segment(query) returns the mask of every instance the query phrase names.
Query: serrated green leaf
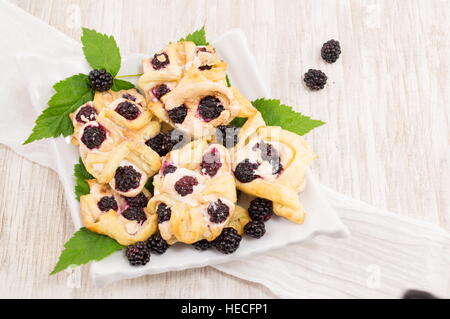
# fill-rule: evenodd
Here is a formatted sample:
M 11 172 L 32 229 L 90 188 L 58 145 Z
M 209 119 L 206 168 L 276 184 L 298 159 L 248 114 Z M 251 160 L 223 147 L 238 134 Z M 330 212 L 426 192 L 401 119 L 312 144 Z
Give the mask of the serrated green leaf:
M 81 196 L 84 195 L 89 194 L 90 190 L 89 186 L 86 180 L 95 178 L 86 170 L 86 169 L 83 162 L 82 161 L 80 157 L 79 162 L 79 163 L 74 165 L 75 188 L 74 190 L 76 198 L 79 202 Z
M 111 89 L 114 91 L 126 90 L 130 89 L 135 88 L 134 84 L 128 81 L 116 79 L 113 80 L 113 85 Z
M 93 69 L 104 69 L 114 77 L 118 74 L 121 64 L 121 58 L 120 51 L 113 36 L 110 36 L 103 34 L 91 29 L 83 28 L 83 33 L 81 39 L 83 46 L 83 51 L 86 59 Z
M 56 265 L 50 274 L 53 275 L 67 268 L 72 265 L 82 265 L 95 260 L 97 261 L 102 259 L 119 250 L 123 249 L 124 247 L 109 237 L 92 232 L 85 228 L 81 228 L 67 241 Z
M 57 137 L 61 135 L 67 136 L 73 133 L 73 126 L 69 116 L 69 114 L 77 109 L 81 105 L 93 99 L 93 94 L 91 88 L 89 87 L 87 75 L 81 74 L 76 74 L 57 83 L 53 86 L 56 92 L 51 98 L 46 109 L 41 113 L 35 122 L 35 125 L 30 135 L 24 144 L 27 144 L 40 139 L 52 137 Z
M 276 99 L 258 99 L 252 102 L 254 106 L 261 114 L 267 125 L 274 126 L 279 126 L 284 129 L 300 135 L 303 135 L 315 128 L 325 124 L 323 121 L 311 119 L 311 118 L 293 110 L 292 107 L 282 104 Z
M 241 118 L 237 117 L 233 119 L 230 123 L 230 125 L 232 125 L 236 127 L 242 127 L 245 123 L 247 120 L 247 118 Z
M 206 36 L 205 29 L 204 25 L 201 29 L 197 30 L 192 33 L 187 35 L 185 38 L 182 38 L 178 41 L 191 41 L 195 43 L 197 45 L 209 45 L 209 44 L 206 40 Z

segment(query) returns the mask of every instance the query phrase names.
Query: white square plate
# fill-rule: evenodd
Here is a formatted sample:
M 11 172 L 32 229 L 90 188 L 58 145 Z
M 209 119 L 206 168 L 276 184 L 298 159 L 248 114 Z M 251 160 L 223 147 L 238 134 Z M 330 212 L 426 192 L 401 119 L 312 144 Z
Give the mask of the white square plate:
M 281 247 L 293 243 L 300 242 L 318 235 L 327 235 L 336 238 L 342 238 L 348 236 L 348 231 L 339 218 L 334 210 L 320 192 L 313 174 L 307 173 L 307 186 L 305 191 L 299 195 L 307 213 L 304 224 L 298 225 L 281 218 L 273 218 L 267 225 L 267 233 L 263 238 L 256 240 L 244 238 L 238 251 L 231 255 L 223 255 L 213 250 L 199 252 L 185 245 L 177 244 L 172 247 L 163 255 L 152 255 L 150 263 L 142 267 L 133 267 L 129 265 L 122 252 L 118 252 L 98 262 L 93 262 L 91 266 L 91 274 L 94 281 L 97 285 L 103 285 L 118 280 L 152 274 L 181 270 L 223 263 Z M 60 80 L 77 73 L 88 73 L 90 69 L 83 56 L 66 58 L 56 61 L 44 57 L 27 54 L 20 54 L 17 59 L 35 108 L 39 112 L 47 106 L 47 102 L 53 93 L 52 85 Z M 229 64 L 229 76 L 232 84 L 239 88 L 248 99 L 252 100 L 262 97 L 269 97 L 269 93 L 259 73 L 254 59 L 249 50 L 245 36 L 240 29 L 232 29 L 217 39 L 212 44 L 221 56 Z M 62 137 L 49 140 L 53 145 L 59 175 L 66 193 L 71 215 L 76 228 L 82 227 L 79 205 L 74 196 L 74 188 L 73 167 L 79 157 L 77 147 L 67 143 Z M 123 59 L 120 74 L 134 74 L 142 72 L 141 61 L 146 56 L 141 54 L 132 54 Z

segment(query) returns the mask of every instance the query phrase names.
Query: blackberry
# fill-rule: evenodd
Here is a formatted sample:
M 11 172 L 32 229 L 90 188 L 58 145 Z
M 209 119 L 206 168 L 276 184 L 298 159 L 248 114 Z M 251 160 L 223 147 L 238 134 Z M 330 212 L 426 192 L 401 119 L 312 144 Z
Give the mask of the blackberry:
M 160 254 L 164 254 L 169 247 L 168 243 L 162 238 L 160 234 L 156 234 L 150 237 L 150 238 L 147 242 L 147 247 L 153 252 Z
M 183 141 L 184 135 L 181 131 L 177 130 L 173 130 L 165 134 L 160 133 L 154 137 L 146 141 L 146 145 L 153 149 L 157 153 L 161 156 L 165 156 L 169 152 L 176 146 Z
M 313 69 L 309 69 L 307 73 L 304 74 L 304 81 L 306 85 L 306 86 L 312 90 L 318 90 L 323 89 L 326 84 L 327 80 L 327 76 L 322 71 Z
M 164 167 L 162 172 L 164 176 L 168 174 L 170 174 L 176 171 L 177 169 L 177 167 L 173 165 L 170 164 L 165 167 Z
M 97 204 L 98 208 L 102 211 L 108 211 L 111 209 L 116 211 L 118 210 L 118 206 L 117 202 L 113 196 L 109 197 L 107 196 L 103 196 Z
M 135 102 L 133 101 L 136 101 L 136 97 L 128 93 L 126 93 L 122 95 L 122 98 Z
M 125 254 L 129 262 L 132 266 L 137 266 L 144 265 L 148 263 L 150 259 L 150 251 L 145 242 L 140 241 L 132 245 L 126 247 Z
M 77 113 L 75 119 L 76 117 L 77 122 L 81 123 L 85 123 L 90 121 L 94 121 L 96 118 L 97 112 L 95 108 L 91 106 L 87 105 L 85 106 L 83 106 Z
M 210 70 L 212 67 L 212 65 L 202 65 L 204 66 L 199 66 L 198 69 L 202 71 L 206 70 Z
M 139 222 L 137 223 L 142 223 L 146 221 L 147 219 L 146 215 L 142 207 L 128 207 L 127 209 L 122 212 L 122 216 L 128 220 L 133 220 Z
M 405 299 L 438 299 L 437 297 L 430 293 L 425 291 L 417 290 L 407 290 L 404 294 L 402 298 Z
M 236 127 L 232 125 L 222 125 L 217 127 L 216 131 L 216 135 L 217 141 L 227 148 L 230 148 L 235 146 L 238 142 L 238 138 L 239 128 Z
M 182 195 L 180 196 L 185 196 L 191 194 L 193 191 L 193 187 L 199 184 L 196 178 L 191 176 L 184 176 L 175 183 L 174 187 L 178 194 Z
M 164 203 L 160 203 L 157 208 L 158 222 L 158 224 L 162 223 L 166 221 L 170 220 L 171 214 L 171 208 L 169 207 Z
M 204 251 L 212 247 L 212 242 L 209 241 L 205 239 L 198 241 L 192 244 L 195 248 L 197 250 Z
M 183 104 L 179 106 L 168 111 L 169 118 L 175 123 L 179 124 L 183 123 L 188 111 L 187 107 Z
M 109 73 L 104 69 L 95 69 L 91 71 L 90 72 L 88 76 L 90 87 L 95 91 L 101 92 L 109 90 L 112 87 L 113 83 L 113 78 L 111 74 Z
M 201 172 L 208 175 L 212 177 L 216 175 L 222 164 L 220 161 L 220 155 L 217 149 L 213 148 L 210 152 L 204 154 L 202 158 L 202 161 L 200 165 L 201 169 Z
M 251 221 L 244 226 L 244 230 L 245 234 L 256 239 L 260 238 L 264 235 L 266 231 L 265 229 L 265 225 L 262 221 L 254 220 L 255 221 Z
M 240 242 L 242 238 L 237 232 L 234 228 L 228 227 L 227 227 L 223 229 L 221 234 L 213 241 L 212 245 L 220 252 L 224 254 L 229 254 L 233 253 L 239 248 Z
M 152 60 L 151 61 L 152 67 L 153 65 L 154 70 L 159 70 L 166 67 L 170 62 L 168 55 L 164 52 L 163 53 L 157 54 L 154 55 Z
M 267 199 L 263 198 L 254 198 L 250 203 L 248 210 L 251 219 L 255 221 L 260 221 L 264 222 L 268 220 L 272 217 L 273 213 L 273 202 Z
M 90 125 L 86 127 L 85 126 L 81 140 L 86 146 L 87 148 L 92 149 L 100 147 L 100 146 L 106 138 L 106 133 L 104 129 L 100 126 L 96 126 Z
M 126 166 L 121 166 L 117 168 L 115 175 L 115 188 L 120 191 L 125 192 L 129 191 L 130 189 L 134 189 L 138 187 L 141 179 L 141 174 L 134 169 L 130 164 Z
M 220 116 L 221 113 L 224 109 L 223 105 L 219 99 L 213 96 L 204 96 L 200 101 L 198 107 L 198 112 L 205 122 L 208 122 Z
M 252 149 L 253 151 L 260 150 L 261 152 L 261 156 L 262 160 L 267 161 L 271 164 L 272 168 L 272 174 L 277 174 L 282 170 L 282 166 L 280 160 L 280 156 L 278 151 L 272 144 L 261 141 L 253 146 Z
M 154 96 L 159 100 L 160 100 L 162 96 L 163 96 L 171 91 L 165 83 L 158 85 L 154 87 L 153 87 L 151 91 Z
M 148 200 L 144 193 L 140 192 L 137 196 L 133 197 L 124 197 L 127 204 L 131 207 L 139 207 L 144 208 L 147 206 Z
M 209 216 L 209 220 L 213 223 L 217 223 L 218 224 L 222 223 L 228 218 L 230 214 L 230 210 L 228 206 L 225 204 L 219 199 L 218 200 L 208 205 L 207 212 Z
M 341 53 L 340 42 L 333 39 L 324 43 L 321 49 L 321 55 L 324 60 L 329 63 L 333 63 L 337 61 Z
M 137 118 L 141 112 L 137 106 L 133 104 L 128 101 L 124 101 L 124 102 L 119 103 L 115 110 L 115 111 L 123 117 L 128 120 L 133 120 Z
M 254 174 L 255 170 L 257 169 L 259 165 L 255 163 L 250 163 L 249 159 L 245 159 L 245 160 L 239 163 L 238 164 L 235 169 L 234 174 L 237 180 L 243 183 L 247 183 L 250 182 L 259 177 L 259 176 Z

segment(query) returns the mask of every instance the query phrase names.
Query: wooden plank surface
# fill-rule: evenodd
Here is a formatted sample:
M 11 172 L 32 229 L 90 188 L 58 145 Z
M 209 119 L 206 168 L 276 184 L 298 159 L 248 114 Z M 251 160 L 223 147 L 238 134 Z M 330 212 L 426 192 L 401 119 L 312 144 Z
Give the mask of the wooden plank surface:
M 403 215 L 429 221 L 450 230 L 450 163 L 449 158 L 450 124 L 450 6 L 447 0 L 350 1 L 312 0 L 308 1 L 280 0 L 231 1 L 215 0 L 202 1 L 128 0 L 16 0 L 20 7 L 70 36 L 79 40 L 81 25 L 115 35 L 123 52 L 151 53 L 206 23 L 208 37 L 212 39 L 232 27 L 242 28 L 247 35 L 251 48 L 274 96 L 308 114 L 329 123 L 306 137 L 321 157 L 312 168 L 323 183 L 340 192 Z M 4 146 L 0 146 L 0 267 L 1 297 L 160 297 L 218 297 L 257 298 L 274 297 L 265 287 L 220 273 L 209 267 L 199 269 L 152 276 L 120 282 L 102 289 L 95 288 L 89 280 L 87 268 L 50 277 L 48 275 L 64 243 L 71 235 L 73 228 L 61 186 L 55 173 L 20 157 Z M 329 85 L 321 92 L 309 92 L 302 84 L 302 74 L 310 68 L 321 68 L 329 77 Z M 321 44 L 332 37 L 341 41 L 343 54 L 336 64 L 328 65 L 320 59 Z

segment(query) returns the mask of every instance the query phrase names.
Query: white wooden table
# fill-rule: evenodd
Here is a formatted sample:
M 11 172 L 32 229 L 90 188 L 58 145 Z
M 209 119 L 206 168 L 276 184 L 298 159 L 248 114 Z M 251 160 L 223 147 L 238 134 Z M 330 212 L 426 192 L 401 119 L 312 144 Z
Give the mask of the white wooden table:
M 329 123 L 307 137 L 321 158 L 312 167 L 323 183 L 341 192 L 397 213 L 432 222 L 450 230 L 450 162 L 449 157 L 450 89 L 450 2 L 445 0 L 351 1 L 312 0 L 308 1 L 280 0 L 230 1 L 104 0 L 13 0 L 23 9 L 77 40 L 80 35 L 79 24 L 114 35 L 123 51 L 151 53 L 206 23 L 208 37 L 212 39 L 232 27 L 241 27 L 248 37 L 251 48 L 274 96 L 308 114 Z M 0 146 L 0 267 L 1 297 L 123 297 L 128 298 L 213 297 L 260 298 L 274 297 L 265 287 L 223 274 L 209 267 L 193 270 L 151 276 L 120 282 L 102 289 L 94 288 L 88 276 L 87 266 L 72 274 L 65 273 L 48 277 L 64 243 L 72 235 L 73 227 L 61 186 L 55 173 L 20 157 L 4 146 Z M 302 85 L 302 75 L 309 68 L 320 68 L 329 76 L 329 85 L 321 92 L 310 92 Z M 341 42 L 343 53 L 337 63 L 328 66 L 320 59 L 321 44 L 333 37 Z

